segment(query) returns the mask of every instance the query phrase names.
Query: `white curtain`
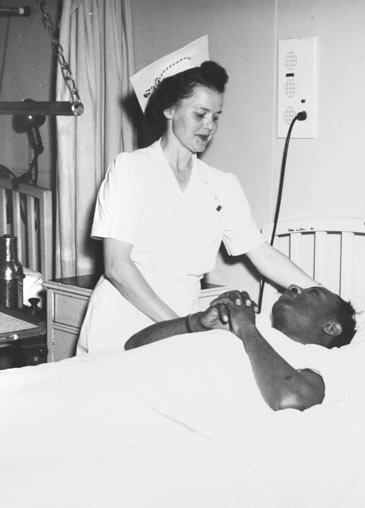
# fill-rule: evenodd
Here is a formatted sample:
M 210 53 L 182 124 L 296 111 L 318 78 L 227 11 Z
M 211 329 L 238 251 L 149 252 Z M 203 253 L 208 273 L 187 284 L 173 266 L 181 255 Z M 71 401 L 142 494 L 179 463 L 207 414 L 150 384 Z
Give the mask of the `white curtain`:
M 57 156 L 56 267 L 56 277 L 67 277 L 95 273 L 98 255 L 97 242 L 90 239 L 90 231 L 96 195 L 108 165 L 120 151 L 129 151 L 135 148 L 135 128 L 125 103 L 131 95 L 129 78 L 133 73 L 133 53 L 130 4 L 128 0 L 63 0 L 60 28 L 60 40 L 66 60 L 69 64 L 85 111 L 80 117 L 57 116 Z M 56 92 L 56 101 L 70 101 L 70 95 L 59 68 L 58 70 Z

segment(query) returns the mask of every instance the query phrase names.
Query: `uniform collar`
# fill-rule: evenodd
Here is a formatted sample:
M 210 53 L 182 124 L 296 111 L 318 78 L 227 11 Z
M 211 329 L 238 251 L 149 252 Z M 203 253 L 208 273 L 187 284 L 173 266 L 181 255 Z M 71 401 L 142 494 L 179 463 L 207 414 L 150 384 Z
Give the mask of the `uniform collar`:
M 185 192 L 180 194 L 182 195 L 193 192 L 200 191 L 204 192 L 207 188 L 208 181 L 199 163 L 199 160 L 196 154 L 192 155 L 193 165 L 190 180 Z M 178 183 L 173 173 L 162 149 L 161 144 L 161 138 L 154 143 L 153 143 L 152 147 L 157 155 L 160 162 L 158 166 L 162 176 L 165 176 L 166 184 L 168 183 L 180 190 Z M 161 164 L 161 160 L 163 160 L 163 164 Z M 166 179 L 166 173 L 168 174 Z M 171 182 L 175 182 L 172 184 Z

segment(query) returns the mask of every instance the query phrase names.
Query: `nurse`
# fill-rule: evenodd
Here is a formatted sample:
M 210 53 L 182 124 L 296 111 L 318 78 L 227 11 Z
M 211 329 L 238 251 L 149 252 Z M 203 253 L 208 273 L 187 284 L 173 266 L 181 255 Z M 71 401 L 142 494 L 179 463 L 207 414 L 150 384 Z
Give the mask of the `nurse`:
M 206 36 L 156 62 L 133 77 L 132 82 L 149 127 L 160 139 L 148 147 L 131 153 L 120 153 L 109 168 L 98 194 L 91 236 L 102 240 L 105 271 L 92 294 L 78 343 L 78 353 L 112 349 L 121 350 L 131 335 L 150 324 L 189 314 L 197 309 L 201 278 L 214 268 L 217 254 L 222 240 L 230 256 L 245 254 L 263 275 L 285 288 L 294 283 L 304 287 L 313 285 L 313 280 L 287 258 L 266 243 L 255 225 L 245 196 L 235 176 L 211 167 L 196 156 L 204 152 L 216 133 L 223 106 L 223 97 L 228 77 L 224 68 L 209 60 Z

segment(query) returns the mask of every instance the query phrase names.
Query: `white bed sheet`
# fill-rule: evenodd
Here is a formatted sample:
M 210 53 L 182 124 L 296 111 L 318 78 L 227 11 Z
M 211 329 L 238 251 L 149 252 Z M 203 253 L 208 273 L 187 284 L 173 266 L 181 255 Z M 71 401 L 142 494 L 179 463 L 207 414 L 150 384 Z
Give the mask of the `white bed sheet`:
M 53 364 L 0 372 L 0 430 L 1 434 L 0 459 L 1 505 L 8 508 L 32 506 L 52 508 L 64 507 L 191 508 L 309 508 L 363 507 L 365 498 L 363 482 L 365 463 L 365 401 L 360 392 L 348 400 L 328 406 L 317 406 L 303 413 L 291 410 L 274 413 L 263 402 L 254 383 L 250 366 L 239 341 L 225 331 L 175 338 L 132 351 L 109 354 L 85 355 Z

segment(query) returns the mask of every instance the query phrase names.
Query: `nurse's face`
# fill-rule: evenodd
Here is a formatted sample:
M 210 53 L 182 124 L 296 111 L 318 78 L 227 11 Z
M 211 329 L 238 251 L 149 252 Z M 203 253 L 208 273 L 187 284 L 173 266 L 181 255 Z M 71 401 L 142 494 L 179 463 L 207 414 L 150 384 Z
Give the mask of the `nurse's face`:
M 216 132 L 223 105 L 223 94 L 209 88 L 202 86 L 196 86 L 192 95 L 182 100 L 176 106 L 164 112 L 168 121 L 168 133 L 175 137 L 181 145 L 193 153 L 199 153 L 204 151 Z

